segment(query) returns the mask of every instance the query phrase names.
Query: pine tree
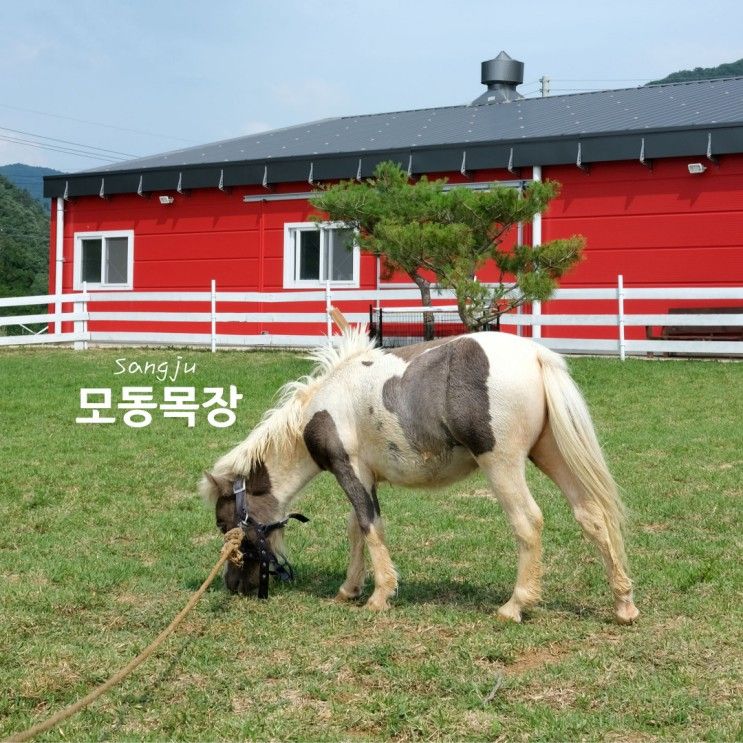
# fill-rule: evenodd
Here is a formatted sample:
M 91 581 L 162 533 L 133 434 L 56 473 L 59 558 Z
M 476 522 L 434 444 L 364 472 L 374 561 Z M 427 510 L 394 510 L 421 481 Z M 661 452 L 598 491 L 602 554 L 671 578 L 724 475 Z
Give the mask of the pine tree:
M 510 252 L 501 247 L 505 236 L 516 224 L 530 222 L 536 214 L 544 212 L 550 200 L 557 195 L 560 186 L 554 182 L 531 182 L 523 191 L 509 187 L 495 187 L 490 190 L 475 190 L 455 187 L 444 191 L 446 180 L 430 180 L 425 176 L 413 184 L 398 164 L 387 162 L 377 166 L 373 177 L 363 182 L 347 181 L 328 187 L 310 201 L 331 220 L 344 222 L 358 230 L 362 248 L 384 258 L 388 271 L 401 270 L 408 274 L 420 289 L 423 306 L 431 306 L 431 275 L 440 287 L 454 291 L 461 320 L 470 331 L 480 329 L 494 322 L 499 326 L 499 316 L 524 303 L 548 298 L 555 290 L 558 279 L 581 259 L 584 240 L 578 236 L 552 241 L 538 246 L 518 245 Z M 499 268 L 500 276 L 497 284 L 486 286 L 477 280 L 476 273 L 490 259 Z M 433 315 L 427 312 L 424 317 L 426 339 L 433 337 Z

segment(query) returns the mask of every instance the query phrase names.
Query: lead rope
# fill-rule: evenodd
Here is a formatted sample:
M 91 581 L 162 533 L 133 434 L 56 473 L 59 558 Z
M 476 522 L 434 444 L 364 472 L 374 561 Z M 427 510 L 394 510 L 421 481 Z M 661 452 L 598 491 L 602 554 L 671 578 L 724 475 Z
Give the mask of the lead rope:
M 214 579 L 225 562 L 229 561 L 238 566 L 242 564 L 242 556 L 240 546 L 244 535 L 242 529 L 237 528 L 229 531 L 224 535 L 224 542 L 219 559 L 206 579 L 184 607 L 150 645 L 125 666 L 90 693 L 81 699 L 58 712 L 48 719 L 6 739 L 1 743 L 21 743 L 53 728 L 90 704 L 113 687 L 121 682 L 154 653 L 157 649 L 174 631 L 199 601 Z

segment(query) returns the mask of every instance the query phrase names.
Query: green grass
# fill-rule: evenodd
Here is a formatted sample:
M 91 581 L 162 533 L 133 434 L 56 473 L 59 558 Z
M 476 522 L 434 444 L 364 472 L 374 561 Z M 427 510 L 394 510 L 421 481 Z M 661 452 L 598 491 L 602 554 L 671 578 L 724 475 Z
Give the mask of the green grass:
M 628 545 L 641 621 L 629 629 L 611 624 L 611 603 L 601 567 L 558 492 L 538 473 L 530 472 L 531 487 L 545 514 L 545 600 L 520 626 L 497 623 L 494 609 L 508 597 L 516 571 L 513 539 L 498 507 L 484 496 L 484 481 L 475 477 L 440 492 L 410 491 L 384 486 L 380 493 L 390 548 L 402 578 L 392 611 L 381 616 L 331 601 L 344 575 L 346 502 L 328 474 L 315 479 L 298 505 L 313 521 L 289 529 L 287 539 L 298 575 L 295 584 L 276 587 L 269 602 L 233 597 L 217 582 L 177 635 L 129 680 L 45 739 L 91 740 L 408 740 L 741 740 L 741 626 L 740 508 L 743 462 L 743 364 L 718 362 L 573 359 L 570 366 L 589 400 L 607 456 L 632 512 Z M 307 363 L 291 353 L 179 353 L 199 368 L 185 383 L 199 387 L 235 384 L 244 395 L 234 428 L 217 430 L 200 418 L 195 429 L 157 415 L 149 429 L 77 425 L 80 387 L 162 383 L 113 375 L 115 358 L 175 360 L 174 351 L 73 351 L 34 349 L 0 353 L 0 736 L 24 728 L 85 694 L 142 649 L 184 604 L 218 557 L 221 540 L 194 487 L 201 471 L 249 431 L 280 384 L 307 371 Z

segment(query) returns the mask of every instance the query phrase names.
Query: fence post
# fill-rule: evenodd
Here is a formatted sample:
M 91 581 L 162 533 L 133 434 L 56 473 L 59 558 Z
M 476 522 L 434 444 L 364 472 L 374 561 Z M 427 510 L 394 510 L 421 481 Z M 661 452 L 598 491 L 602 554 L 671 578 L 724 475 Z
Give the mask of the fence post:
M 216 353 L 217 336 L 216 338 L 216 321 L 217 317 L 216 308 L 216 280 L 212 278 L 211 283 L 211 352 Z
M 88 297 L 87 290 L 87 282 L 83 282 L 82 294 L 80 297 L 82 301 L 73 303 L 73 311 L 75 314 L 80 313 L 84 313 L 87 315 L 87 301 Z M 81 320 L 75 320 L 73 325 L 74 333 L 86 336 L 88 331 L 87 317 L 85 317 Z M 73 344 L 74 350 L 87 350 L 88 346 L 85 336 L 82 340 L 75 340 Z
M 541 339 L 541 324 L 539 324 L 538 320 L 541 316 L 541 300 L 533 300 L 532 305 L 532 339 Z
M 332 306 L 331 297 L 330 282 L 327 280 L 325 289 L 326 307 L 326 329 L 328 340 L 328 344 L 332 346 L 332 320 L 331 316 Z
M 83 302 L 83 312 L 85 316 L 82 321 L 83 325 L 82 327 L 85 338 L 83 342 L 83 349 L 87 350 L 89 346 L 88 339 L 90 338 L 89 325 L 89 308 L 88 310 L 89 296 L 87 286 L 87 282 L 83 282 L 83 293 L 84 297 Z
M 519 336 L 523 336 L 523 327 L 519 322 L 516 327 L 516 334 Z M 523 308 L 520 303 L 516 308 L 517 317 L 521 317 L 523 313 Z
M 625 330 L 624 315 L 624 297 L 623 276 L 621 273 L 617 278 L 617 311 L 618 325 L 618 347 L 620 360 L 624 361 L 626 357 Z

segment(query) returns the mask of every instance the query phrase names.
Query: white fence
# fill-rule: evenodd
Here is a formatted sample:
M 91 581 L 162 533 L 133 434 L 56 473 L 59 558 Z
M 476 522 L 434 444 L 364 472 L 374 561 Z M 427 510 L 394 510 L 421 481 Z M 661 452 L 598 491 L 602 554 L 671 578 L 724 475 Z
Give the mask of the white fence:
M 317 345 L 331 330 L 330 307 L 337 304 L 351 322 L 368 322 L 368 312 L 358 312 L 358 304 L 364 302 L 394 310 L 394 302 L 420 300 L 417 288 L 384 288 L 378 291 L 335 289 L 282 292 L 219 292 L 213 281 L 209 292 L 109 292 L 101 291 L 0 299 L 0 307 L 54 305 L 54 312 L 0 317 L 0 328 L 16 325 L 27 329 L 28 335 L 0 336 L 0 346 L 52 343 L 73 343 L 76 348 L 85 348 L 90 344 L 203 346 L 210 347 L 300 347 Z M 743 341 L 737 339 L 743 332 L 743 288 L 623 288 L 621 275 L 615 288 L 560 289 L 542 308 L 535 302 L 530 313 L 514 312 L 501 317 L 502 326 L 530 327 L 532 336 L 548 347 L 565 353 L 612 354 L 624 358 L 626 354 L 694 354 L 743 356 Z M 680 304 L 672 313 L 632 313 L 632 305 L 639 301 Z M 96 309 L 97 305 L 172 303 L 173 311 Z M 98 330 L 94 325 L 102 323 L 136 322 L 155 327 L 144 331 Z M 156 327 L 164 323 L 203 324 L 201 332 L 164 332 Z M 589 313 L 561 312 L 559 307 L 564 301 L 586 303 Z M 231 331 L 241 324 L 261 325 L 262 331 L 218 332 L 229 322 Z M 671 328 L 662 339 L 645 337 L 645 328 Z M 711 301 L 728 303 L 723 312 L 692 306 Z M 561 337 L 542 337 L 544 327 L 561 327 Z M 203 305 L 202 311 L 180 310 L 177 305 L 187 303 Z M 435 302 L 451 302 L 452 293 L 434 293 Z M 593 328 L 590 338 L 580 336 L 570 328 Z M 259 305 L 259 311 L 233 311 L 239 305 Z M 627 337 L 632 327 L 643 328 L 642 337 Z M 604 314 L 590 313 L 598 303 L 611 310 Z M 702 328 L 710 328 L 710 339 L 697 339 Z M 34 333 L 26 326 L 47 323 L 47 327 Z M 305 333 L 286 332 L 295 325 L 304 325 Z M 357 311 L 347 311 L 343 306 L 355 302 Z M 270 305 L 288 305 L 278 311 L 271 311 Z M 733 333 L 719 333 L 722 328 L 734 329 Z M 312 333 L 306 333 L 307 325 L 315 326 Z M 693 330 L 684 338 L 683 327 Z M 229 304 L 232 311 L 219 310 Z

